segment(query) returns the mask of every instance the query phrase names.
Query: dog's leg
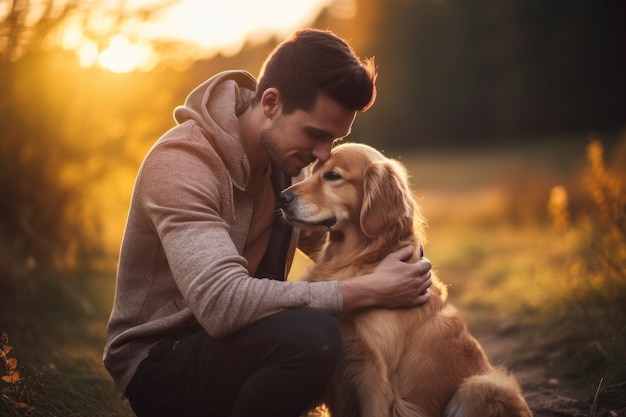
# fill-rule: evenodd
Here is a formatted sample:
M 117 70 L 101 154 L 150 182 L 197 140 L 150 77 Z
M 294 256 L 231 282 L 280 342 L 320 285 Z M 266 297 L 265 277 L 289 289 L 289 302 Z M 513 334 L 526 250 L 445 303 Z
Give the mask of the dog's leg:
M 360 417 L 430 417 L 419 407 L 406 401 L 399 396 L 393 381 L 389 381 L 388 376 L 388 369 L 384 362 L 380 361 L 369 361 L 364 364 L 361 377 L 358 382 L 357 392 L 361 414 Z
M 394 399 L 392 388 L 387 376 L 388 372 L 387 367 L 380 356 L 374 353 L 376 355 L 363 363 L 362 373 L 356 383 L 357 394 L 361 413 L 361 417 L 376 417 L 391 416 L 392 407 Z
M 334 377 L 327 390 L 324 401 L 330 412 L 330 417 L 360 417 L 359 412 L 359 405 L 356 396 L 355 388 L 352 383 L 354 374 L 349 373 L 355 369 L 355 361 L 344 360 L 340 365 L 336 371 Z

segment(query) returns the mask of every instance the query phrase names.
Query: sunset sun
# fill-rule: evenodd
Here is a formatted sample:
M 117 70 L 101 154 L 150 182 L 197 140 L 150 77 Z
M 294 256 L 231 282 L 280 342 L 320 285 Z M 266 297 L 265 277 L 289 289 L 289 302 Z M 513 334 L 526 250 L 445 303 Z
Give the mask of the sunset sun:
M 135 69 L 148 66 L 151 62 L 153 52 L 151 47 L 147 45 L 131 44 L 123 35 L 116 35 L 112 40 L 109 46 L 98 55 L 98 63 L 102 66 L 109 69 L 114 72 L 122 73 L 129 72 Z

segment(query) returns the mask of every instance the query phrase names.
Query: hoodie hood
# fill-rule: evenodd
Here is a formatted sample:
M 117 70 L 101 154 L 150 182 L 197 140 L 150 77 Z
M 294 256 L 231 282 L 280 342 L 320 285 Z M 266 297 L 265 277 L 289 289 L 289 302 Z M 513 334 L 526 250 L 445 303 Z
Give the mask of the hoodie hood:
M 225 71 L 210 78 L 193 90 L 187 97 L 183 106 L 178 106 L 174 112 L 174 118 L 179 125 L 192 120 L 206 133 L 206 137 L 224 162 L 235 183 L 239 188 L 244 189 L 248 182 L 249 176 L 249 163 L 241 143 L 238 118 L 248 107 L 256 91 L 256 80 L 248 73 L 244 71 Z

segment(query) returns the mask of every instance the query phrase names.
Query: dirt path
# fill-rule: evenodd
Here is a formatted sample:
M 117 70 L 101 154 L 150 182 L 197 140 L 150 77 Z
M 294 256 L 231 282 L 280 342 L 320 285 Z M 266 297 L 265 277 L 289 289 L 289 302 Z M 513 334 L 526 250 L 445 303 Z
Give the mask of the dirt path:
M 576 387 L 573 382 L 553 367 L 563 353 L 559 350 L 547 349 L 538 342 L 533 334 L 522 329 L 516 323 L 505 323 L 493 328 L 470 328 L 472 332 L 477 338 L 494 364 L 499 365 L 505 365 L 514 372 L 523 389 L 524 394 L 535 417 L 626 417 L 626 409 L 616 410 L 606 409 L 599 403 L 592 412 L 595 391 L 582 394 L 586 398 L 580 398 L 580 387 Z

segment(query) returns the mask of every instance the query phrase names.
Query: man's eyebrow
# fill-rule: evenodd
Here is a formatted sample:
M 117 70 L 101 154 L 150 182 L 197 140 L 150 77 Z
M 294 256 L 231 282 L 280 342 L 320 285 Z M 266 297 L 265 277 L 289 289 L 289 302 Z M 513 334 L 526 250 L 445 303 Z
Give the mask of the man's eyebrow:
M 305 128 L 311 133 L 313 133 L 320 136 L 325 136 L 329 138 L 335 137 L 334 136 L 332 133 L 325 131 L 324 130 L 309 126 L 309 127 Z
M 309 126 L 309 127 L 305 128 L 310 132 L 321 136 L 324 136 L 328 138 L 332 138 L 335 140 L 342 140 L 346 137 L 351 134 L 351 129 L 344 135 L 340 135 L 338 136 L 334 134 L 321 129 Z

